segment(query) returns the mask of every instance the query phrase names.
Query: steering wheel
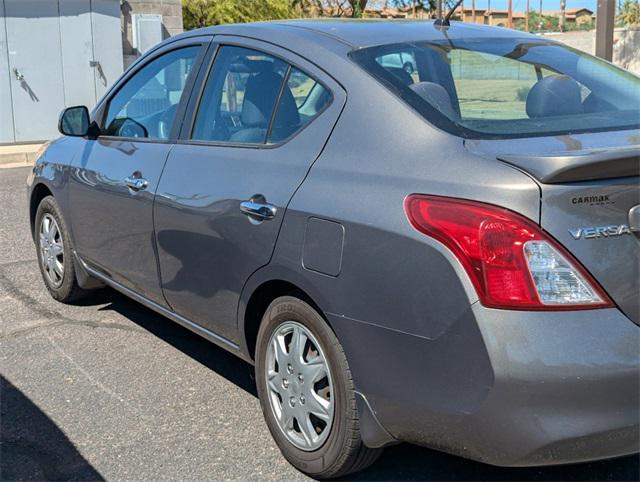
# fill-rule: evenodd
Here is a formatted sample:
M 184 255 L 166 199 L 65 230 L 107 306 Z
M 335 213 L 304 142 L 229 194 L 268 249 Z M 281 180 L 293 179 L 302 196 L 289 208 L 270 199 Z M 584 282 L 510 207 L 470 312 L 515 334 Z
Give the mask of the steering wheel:
M 158 122 L 158 137 L 162 139 L 168 139 L 169 137 L 174 118 L 177 110 L 177 104 L 172 105 L 162 113 Z

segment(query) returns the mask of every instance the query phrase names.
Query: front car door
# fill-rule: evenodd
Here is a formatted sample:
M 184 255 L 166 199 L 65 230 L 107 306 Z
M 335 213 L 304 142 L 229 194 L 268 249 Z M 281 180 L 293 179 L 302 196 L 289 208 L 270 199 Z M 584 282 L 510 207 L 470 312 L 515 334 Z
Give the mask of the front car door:
M 220 36 L 211 69 L 201 69 L 201 87 L 199 96 L 194 91 L 179 140 L 169 156 L 157 193 L 154 214 L 163 292 L 173 310 L 232 342 L 237 342 L 237 312 L 239 297 L 244 284 L 251 274 L 270 261 L 287 204 L 321 151 L 343 107 L 346 97 L 344 91 L 332 78 L 315 66 L 283 49 L 254 40 Z
M 108 99 L 97 111 L 96 120 L 101 126 L 101 135 L 95 140 L 85 140 L 81 153 L 72 161 L 69 185 L 69 202 L 74 240 L 78 255 L 91 267 L 98 270 L 118 283 L 157 303 L 165 305 L 159 284 L 152 214 L 153 199 L 165 161 L 177 134 L 183 107 L 182 98 L 187 96 L 210 39 L 206 37 L 184 40 L 168 44 L 144 60 L 116 85 Z

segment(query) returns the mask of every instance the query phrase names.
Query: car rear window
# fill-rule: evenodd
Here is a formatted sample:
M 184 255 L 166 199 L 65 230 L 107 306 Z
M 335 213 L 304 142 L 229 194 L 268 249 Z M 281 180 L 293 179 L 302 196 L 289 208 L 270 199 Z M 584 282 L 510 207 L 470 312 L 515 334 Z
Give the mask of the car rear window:
M 631 129 L 640 127 L 640 78 L 599 59 L 554 42 L 532 38 L 480 38 L 474 39 L 419 42 L 386 45 L 355 50 L 349 55 L 352 59 L 432 123 L 454 134 L 470 138 L 502 138 L 553 135 L 593 131 Z

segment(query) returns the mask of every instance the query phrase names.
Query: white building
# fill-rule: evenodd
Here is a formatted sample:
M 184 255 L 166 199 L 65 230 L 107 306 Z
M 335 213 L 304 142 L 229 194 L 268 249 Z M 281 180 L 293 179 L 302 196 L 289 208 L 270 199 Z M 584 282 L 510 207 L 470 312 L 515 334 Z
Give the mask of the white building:
M 181 0 L 0 0 L 0 144 L 25 143 L 47 140 L 57 136 L 57 117 L 64 107 L 75 105 L 86 105 L 91 108 L 136 56 L 157 42 L 182 30 Z

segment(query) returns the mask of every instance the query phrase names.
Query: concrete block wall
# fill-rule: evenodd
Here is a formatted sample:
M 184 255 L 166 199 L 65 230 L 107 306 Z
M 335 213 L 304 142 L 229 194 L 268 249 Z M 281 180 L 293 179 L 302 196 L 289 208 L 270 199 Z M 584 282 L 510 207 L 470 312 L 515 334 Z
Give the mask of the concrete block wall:
M 122 20 L 123 50 L 124 65 L 125 69 L 136 60 L 139 54 L 132 46 L 132 21 L 131 16 L 135 14 L 158 14 L 163 16 L 163 39 L 183 32 L 182 4 L 182 0 L 121 0 Z
M 640 27 L 624 29 L 616 29 L 614 33 L 613 62 L 636 74 L 640 75 Z
M 640 76 L 640 28 L 636 27 L 629 27 L 627 28 L 618 28 L 614 29 L 613 63 L 622 67 Z M 595 31 L 574 31 L 576 32 L 555 33 L 543 34 L 550 38 L 564 43 L 576 49 L 593 55 L 595 52 Z

